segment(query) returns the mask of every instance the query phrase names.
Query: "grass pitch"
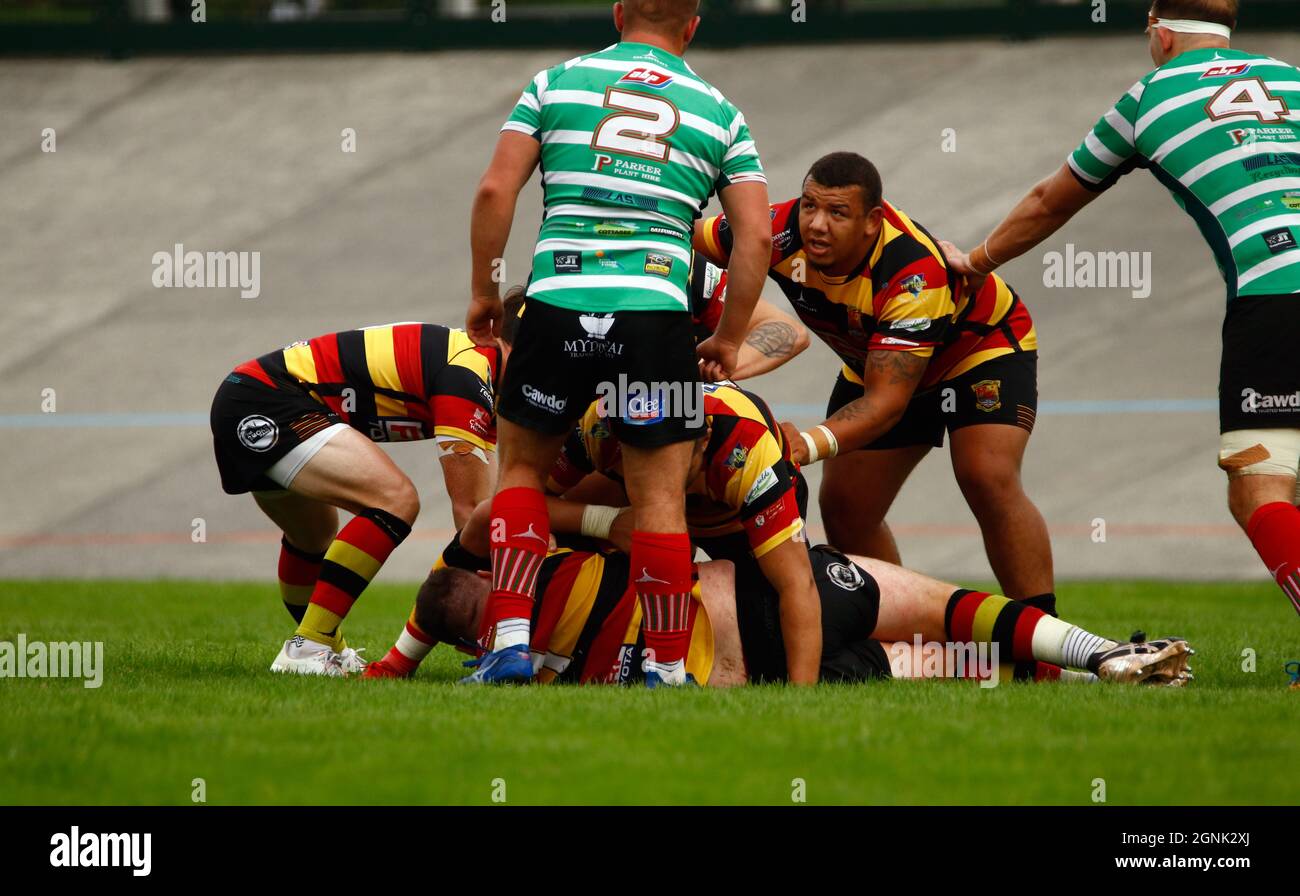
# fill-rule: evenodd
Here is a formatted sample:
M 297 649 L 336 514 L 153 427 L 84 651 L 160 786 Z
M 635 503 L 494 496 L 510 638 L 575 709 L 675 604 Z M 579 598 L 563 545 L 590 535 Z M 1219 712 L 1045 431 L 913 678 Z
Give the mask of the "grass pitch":
M 721 692 L 594 688 L 463 689 L 453 685 L 462 655 L 440 646 L 413 681 L 323 680 L 274 676 L 266 669 L 293 627 L 272 583 L 0 581 L 0 641 L 104 641 L 104 685 L 89 690 L 78 680 L 0 679 L 0 804 L 188 804 L 200 779 L 212 804 L 492 804 L 494 796 L 513 804 L 789 804 L 800 786 L 809 804 L 1091 804 L 1101 778 L 1109 804 L 1300 804 L 1300 780 L 1294 770 L 1300 691 L 1288 690 L 1283 663 L 1300 657 L 1300 624 L 1272 584 L 1073 583 L 1058 590 L 1065 618 L 1115 638 L 1140 626 L 1153 636 L 1181 633 L 1197 647 L 1196 682 L 1186 690 L 1077 685 L 1011 685 L 983 690 L 968 682 L 891 682 L 801 690 L 768 686 Z M 381 657 L 404 620 L 415 588 L 380 584 L 368 590 L 345 627 L 349 642 Z M 1244 671 L 1246 649 L 1254 650 L 1255 671 Z

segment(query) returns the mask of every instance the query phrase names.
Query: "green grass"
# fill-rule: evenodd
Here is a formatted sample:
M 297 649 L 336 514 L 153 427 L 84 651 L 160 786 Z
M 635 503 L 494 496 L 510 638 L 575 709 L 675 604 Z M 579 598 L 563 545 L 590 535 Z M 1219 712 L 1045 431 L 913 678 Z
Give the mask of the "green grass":
M 510 804 L 585 803 L 790 804 L 793 778 L 802 778 L 810 804 L 1091 804 L 1094 778 L 1104 778 L 1108 804 L 1297 804 L 1300 786 L 1294 767 L 1300 692 L 1287 690 L 1282 663 L 1300 657 L 1300 628 L 1282 596 L 1265 584 L 1078 583 L 1059 589 L 1066 617 L 1104 633 L 1125 635 L 1137 624 L 1153 634 L 1185 634 L 1197 648 L 1197 682 L 1185 691 L 1104 686 L 1016 685 L 982 690 L 967 682 L 895 682 L 801 690 L 778 687 L 670 692 L 607 688 L 462 689 L 452 685 L 461 655 L 440 647 L 414 681 L 317 680 L 273 676 L 265 669 L 293 627 L 268 585 L 173 582 L 0 582 L 0 639 L 104 641 L 106 677 L 97 691 L 70 680 L 0 679 L 0 804 L 182 804 L 191 802 L 191 780 L 204 778 L 210 804 L 389 803 L 491 804 L 494 779 L 503 779 Z M 411 588 L 378 585 L 366 593 L 347 627 L 350 642 L 382 656 L 410 606 Z M 1242 649 L 1256 650 L 1257 672 L 1242 671 Z

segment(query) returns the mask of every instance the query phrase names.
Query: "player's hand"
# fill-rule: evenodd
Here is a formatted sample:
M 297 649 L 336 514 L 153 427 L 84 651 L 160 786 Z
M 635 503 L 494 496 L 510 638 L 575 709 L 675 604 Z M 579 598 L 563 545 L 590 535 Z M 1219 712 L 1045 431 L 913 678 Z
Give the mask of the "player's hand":
M 969 254 L 962 251 L 953 243 L 939 239 L 938 244 L 954 272 L 961 276 L 970 294 L 975 294 L 983 287 L 988 275 L 977 271 L 972 265 Z
M 791 458 L 794 462 L 802 466 L 808 464 L 808 447 L 798 428 L 790 422 L 781 422 L 780 427 L 790 448 Z
M 634 512 L 630 507 L 621 511 L 615 519 L 613 523 L 607 540 L 623 553 L 630 553 L 632 549 L 632 535 L 634 528 Z
M 700 375 L 703 382 L 714 382 L 730 379 L 738 364 L 740 345 L 724 339 L 716 333 L 697 345 L 697 354 L 700 360 Z
M 499 296 L 491 295 L 477 296 L 472 296 L 466 318 L 466 332 L 478 346 L 493 346 L 501 334 L 501 325 L 504 313 L 503 304 Z

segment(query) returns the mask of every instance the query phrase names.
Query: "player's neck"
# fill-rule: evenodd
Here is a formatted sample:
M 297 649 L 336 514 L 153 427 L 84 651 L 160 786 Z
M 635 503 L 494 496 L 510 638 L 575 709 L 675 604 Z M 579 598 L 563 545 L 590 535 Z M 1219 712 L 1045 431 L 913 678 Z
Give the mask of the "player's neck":
M 635 43 L 647 45 L 663 50 L 675 56 L 680 57 L 684 55 L 685 46 L 678 41 L 651 31 L 637 29 L 635 30 L 625 30 L 621 36 L 621 43 Z
M 1229 41 L 1223 38 L 1215 36 L 1188 35 L 1179 37 L 1175 42 L 1170 52 L 1169 58 L 1166 63 L 1184 54 L 1195 51 L 1212 49 L 1225 50 L 1231 49 Z

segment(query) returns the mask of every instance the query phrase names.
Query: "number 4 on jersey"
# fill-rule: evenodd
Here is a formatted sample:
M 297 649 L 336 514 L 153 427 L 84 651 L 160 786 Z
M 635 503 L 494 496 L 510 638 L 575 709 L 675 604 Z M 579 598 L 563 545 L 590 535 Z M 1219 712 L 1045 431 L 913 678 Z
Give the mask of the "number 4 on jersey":
M 1284 120 L 1289 111 L 1285 101 L 1270 94 L 1263 81 L 1256 77 L 1229 81 L 1206 104 L 1206 113 L 1214 120 L 1239 115 L 1252 115 L 1262 122 L 1278 122 Z

